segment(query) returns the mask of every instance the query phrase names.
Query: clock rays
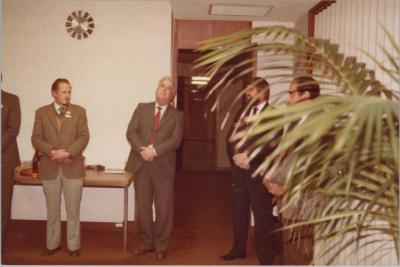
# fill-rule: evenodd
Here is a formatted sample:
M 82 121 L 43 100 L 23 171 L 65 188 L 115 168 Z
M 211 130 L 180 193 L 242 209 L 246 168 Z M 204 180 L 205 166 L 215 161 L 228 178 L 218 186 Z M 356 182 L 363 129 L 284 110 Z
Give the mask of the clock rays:
M 73 12 L 67 17 L 65 25 L 67 31 L 71 36 L 71 37 L 79 39 L 86 38 L 92 33 L 95 26 L 94 21 L 91 15 L 87 12 L 81 11 L 83 10 L 79 10 Z

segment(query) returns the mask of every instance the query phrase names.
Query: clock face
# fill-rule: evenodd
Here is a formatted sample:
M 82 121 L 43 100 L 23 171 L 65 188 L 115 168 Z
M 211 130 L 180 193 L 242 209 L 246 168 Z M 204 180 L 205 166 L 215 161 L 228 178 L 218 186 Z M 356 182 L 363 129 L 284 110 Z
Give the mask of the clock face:
M 79 39 L 86 38 L 92 33 L 95 26 L 94 21 L 90 14 L 81 10 L 77 11 L 74 11 L 68 16 L 65 24 L 67 32 L 71 35 L 71 37 Z

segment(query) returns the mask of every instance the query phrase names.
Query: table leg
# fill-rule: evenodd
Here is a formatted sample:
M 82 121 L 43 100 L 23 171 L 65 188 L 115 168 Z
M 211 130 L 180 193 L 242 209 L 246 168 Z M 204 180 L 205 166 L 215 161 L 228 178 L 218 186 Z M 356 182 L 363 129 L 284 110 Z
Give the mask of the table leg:
M 128 215 L 128 186 L 125 186 L 124 189 L 124 224 L 123 222 L 124 228 L 123 246 L 123 252 L 126 253 L 127 251 L 127 239 Z

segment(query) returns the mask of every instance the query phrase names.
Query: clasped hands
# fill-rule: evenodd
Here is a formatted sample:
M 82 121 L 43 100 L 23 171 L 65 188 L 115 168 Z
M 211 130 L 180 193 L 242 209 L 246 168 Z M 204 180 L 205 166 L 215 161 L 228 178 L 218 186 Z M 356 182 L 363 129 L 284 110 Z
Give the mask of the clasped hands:
M 279 184 L 275 183 L 272 182 L 265 178 L 263 179 L 263 183 L 266 189 L 272 194 L 276 197 L 279 197 L 283 195 L 283 186 Z
M 235 154 L 232 158 L 234 161 L 235 165 L 242 169 L 248 170 L 250 166 L 249 167 L 250 160 L 246 152 L 242 152 L 244 153 L 239 153 Z
M 70 153 L 64 149 L 58 149 L 56 150 L 52 150 L 51 153 L 51 159 L 56 161 L 68 164 L 69 163 L 72 161 Z
M 142 158 L 146 161 L 152 161 L 156 156 L 154 148 L 150 147 L 141 147 L 141 151 L 142 150 L 140 153 Z
M 244 153 L 238 153 L 236 154 L 232 157 L 234 161 L 235 165 L 242 169 L 247 170 L 249 169 L 250 158 L 248 156 L 246 152 L 242 152 Z M 267 179 L 263 179 L 263 183 L 266 189 L 272 194 L 277 197 L 282 196 L 283 194 L 283 186 L 279 184 L 275 183 L 272 182 Z

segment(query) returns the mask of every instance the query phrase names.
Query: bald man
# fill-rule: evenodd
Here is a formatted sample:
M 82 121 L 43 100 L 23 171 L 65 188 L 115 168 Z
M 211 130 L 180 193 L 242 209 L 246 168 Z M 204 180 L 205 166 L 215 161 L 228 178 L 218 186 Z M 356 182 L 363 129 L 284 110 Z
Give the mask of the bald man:
M 176 93 L 172 78 L 167 76 L 159 80 L 155 95 L 156 101 L 148 103 L 139 103 L 128 126 L 126 136 L 132 148 L 126 166 L 126 170 L 135 174 L 135 196 L 137 211 L 137 220 L 138 232 L 143 242 L 133 253 L 137 256 L 155 251 L 156 258 L 160 260 L 165 258 L 171 235 L 173 223 L 173 201 L 175 178 L 176 152 L 181 142 L 183 134 L 183 113 L 170 105 Z M 153 225 L 153 212 L 152 207 L 154 201 L 156 220 Z

